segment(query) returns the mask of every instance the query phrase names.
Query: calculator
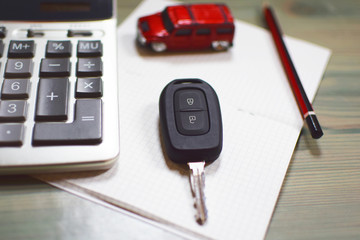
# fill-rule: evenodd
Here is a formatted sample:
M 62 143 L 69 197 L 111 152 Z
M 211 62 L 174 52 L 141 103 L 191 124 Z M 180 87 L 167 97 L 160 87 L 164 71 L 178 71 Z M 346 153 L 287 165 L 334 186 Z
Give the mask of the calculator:
M 119 122 L 116 41 L 116 8 L 114 0 L 89 0 L 73 1 L 51 0 L 12 0 L 0 2 L 0 170 L 0 174 L 19 174 L 98 170 L 109 169 L 119 156 Z

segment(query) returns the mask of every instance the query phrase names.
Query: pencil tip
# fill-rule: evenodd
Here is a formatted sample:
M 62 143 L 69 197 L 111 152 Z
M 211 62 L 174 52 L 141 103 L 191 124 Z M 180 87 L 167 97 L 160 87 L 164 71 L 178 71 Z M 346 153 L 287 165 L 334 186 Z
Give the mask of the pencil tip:
M 262 8 L 265 9 L 270 7 L 269 3 L 267 1 L 263 1 L 262 4 Z

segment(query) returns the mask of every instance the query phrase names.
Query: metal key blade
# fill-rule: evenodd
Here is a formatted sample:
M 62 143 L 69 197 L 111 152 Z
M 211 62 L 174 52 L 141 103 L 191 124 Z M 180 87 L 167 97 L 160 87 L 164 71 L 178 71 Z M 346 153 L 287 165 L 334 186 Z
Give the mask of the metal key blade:
M 205 182 L 205 178 L 204 169 L 205 163 L 204 161 L 202 162 L 189 162 L 188 164 L 191 171 L 190 178 L 190 180 L 191 188 L 195 203 L 195 207 L 197 210 L 196 219 L 200 224 L 204 224 L 207 218 L 207 211 L 205 203 L 205 196 L 204 192 Z

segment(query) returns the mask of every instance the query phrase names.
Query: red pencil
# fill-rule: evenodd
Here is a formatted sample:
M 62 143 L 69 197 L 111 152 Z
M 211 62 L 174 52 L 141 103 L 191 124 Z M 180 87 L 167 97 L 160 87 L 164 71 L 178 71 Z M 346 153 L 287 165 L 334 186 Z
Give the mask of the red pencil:
M 310 102 L 307 97 L 295 68 L 288 52 L 285 44 L 282 37 L 282 33 L 278 23 L 275 18 L 275 15 L 270 6 L 264 4 L 264 15 L 275 43 L 285 71 L 287 75 L 290 84 L 298 105 L 303 118 L 306 122 L 313 138 L 317 139 L 321 137 L 323 133 L 315 113 Z

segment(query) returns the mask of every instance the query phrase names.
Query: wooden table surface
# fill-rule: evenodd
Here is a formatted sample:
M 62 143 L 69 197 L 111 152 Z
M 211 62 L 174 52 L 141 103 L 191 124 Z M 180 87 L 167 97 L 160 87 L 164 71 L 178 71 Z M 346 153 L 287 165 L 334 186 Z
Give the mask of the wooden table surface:
M 360 59 L 360 0 L 272 0 L 271 4 L 275 9 L 283 30 L 288 35 L 309 41 L 332 49 L 332 56 L 313 104 L 323 128 L 324 136 L 318 141 L 311 140 L 307 128 L 303 129 L 289 167 L 277 205 L 265 239 L 360 239 Z M 0 181 L 0 239 L 97 239 L 179 239 L 175 235 L 126 215 L 119 213 L 50 186 L 27 176 L 1 176 Z M 264 27 L 261 10 L 262 0 L 225 0 L 236 18 Z M 121 23 L 140 1 L 128 0 L 118 0 L 118 18 Z M 196 0 L 190 2 L 212 2 Z

